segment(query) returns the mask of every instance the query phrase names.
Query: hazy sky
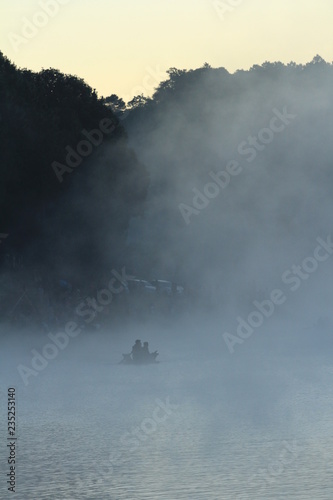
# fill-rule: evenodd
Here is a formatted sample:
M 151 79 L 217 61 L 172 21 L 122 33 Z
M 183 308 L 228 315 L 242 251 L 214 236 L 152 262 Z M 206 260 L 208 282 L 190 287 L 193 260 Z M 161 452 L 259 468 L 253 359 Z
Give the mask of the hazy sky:
M 254 64 L 260 64 L 266 60 L 288 62 L 308 62 L 318 53 L 327 61 L 333 61 L 332 27 L 333 13 L 333 0 L 113 0 L 20 0 L 12 2 L 2 0 L 0 4 L 1 42 L 0 50 L 11 60 L 19 66 L 35 70 L 54 67 L 66 73 L 75 74 L 83 78 L 103 96 L 115 93 L 127 100 L 140 93 L 151 95 L 154 87 L 166 76 L 165 71 L 171 67 L 191 69 L 198 67 L 207 62 L 214 67 L 224 67 L 232 72 L 240 68 L 247 69 Z

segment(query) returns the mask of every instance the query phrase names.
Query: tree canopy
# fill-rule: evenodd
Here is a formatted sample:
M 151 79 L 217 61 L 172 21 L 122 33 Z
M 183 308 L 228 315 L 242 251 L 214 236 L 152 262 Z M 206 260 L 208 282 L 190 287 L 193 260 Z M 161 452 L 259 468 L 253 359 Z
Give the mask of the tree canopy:
M 0 52 L 0 186 L 0 233 L 9 234 L 5 244 L 0 249 L 3 253 L 10 250 L 25 255 L 27 262 L 59 262 L 65 260 L 79 262 L 81 257 L 85 267 L 110 260 L 118 254 L 125 238 L 130 217 L 140 212 L 146 193 L 149 178 L 145 169 L 138 161 L 134 153 L 128 148 L 126 134 L 112 108 L 99 99 L 96 92 L 78 77 L 64 74 L 52 68 L 35 73 L 26 69 L 18 69 Z M 97 235 L 97 227 L 105 235 L 105 245 Z

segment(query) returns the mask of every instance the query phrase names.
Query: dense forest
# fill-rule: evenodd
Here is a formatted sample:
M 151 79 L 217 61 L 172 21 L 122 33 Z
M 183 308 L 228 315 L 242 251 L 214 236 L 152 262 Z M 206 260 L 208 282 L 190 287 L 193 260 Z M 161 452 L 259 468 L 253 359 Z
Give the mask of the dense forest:
M 149 180 L 144 166 L 138 162 L 134 152 L 128 146 L 125 130 L 111 109 L 98 98 L 97 93 L 78 77 L 64 74 L 54 69 L 48 69 L 35 73 L 26 69 L 18 69 L 0 52 L 0 147 L 1 155 L 0 222 L 1 244 L 0 248 L 2 263 L 13 256 L 25 267 L 37 267 L 55 275 L 64 275 L 68 278 L 79 275 L 83 281 L 90 275 L 118 263 L 119 257 L 124 251 L 129 220 L 134 215 L 141 213 Z
M 153 267 L 155 273 L 213 291 L 218 304 L 242 294 L 248 298 L 264 289 L 267 278 L 273 283 L 293 259 L 298 260 L 301 244 L 310 248 L 319 234 L 328 234 L 331 226 L 329 215 L 333 198 L 333 172 L 332 168 L 333 146 L 333 65 L 316 56 L 307 64 L 268 62 L 232 74 L 223 68 L 212 68 L 207 64 L 195 70 L 169 69 L 168 79 L 161 82 L 151 97 L 137 96 L 123 109 L 113 96 L 115 114 L 120 116 L 128 134 L 130 144 L 147 168 L 151 179 L 147 200 L 144 220 L 138 218 L 131 224 L 133 252 L 135 247 L 135 264 L 145 272 Z M 228 175 L 227 170 L 232 164 L 238 175 Z M 215 185 L 218 177 L 225 179 L 225 186 Z
M 127 103 L 118 96 L 101 97 L 80 78 L 49 69 L 37 73 L 16 67 L 1 53 L 0 62 L 1 147 L 0 252 L 2 266 L 8 266 L 8 259 L 23 269 L 37 269 L 42 273 L 84 284 L 116 267 L 125 267 L 136 275 L 149 279 L 157 278 L 170 280 L 211 294 L 218 303 L 243 294 L 247 299 L 264 288 L 267 277 L 272 280 L 297 256 L 300 243 L 310 248 L 316 236 L 329 232 L 333 184 L 332 160 L 333 108 L 333 65 L 316 56 L 309 64 L 266 63 L 230 74 L 225 68 L 211 68 L 207 63 L 195 70 L 168 69 L 168 78 L 160 83 L 151 97 L 137 96 Z

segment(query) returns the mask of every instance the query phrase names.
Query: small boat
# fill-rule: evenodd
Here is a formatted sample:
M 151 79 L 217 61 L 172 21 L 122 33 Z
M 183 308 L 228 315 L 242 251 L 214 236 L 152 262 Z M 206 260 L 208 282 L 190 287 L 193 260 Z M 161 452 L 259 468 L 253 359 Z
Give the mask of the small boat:
M 155 359 L 158 355 L 158 351 L 154 351 L 156 352 L 142 354 L 137 358 L 132 359 L 134 358 L 133 357 L 131 353 L 127 354 L 123 354 L 123 358 L 120 362 L 120 364 L 139 365 L 152 364 L 156 364 L 160 362 Z

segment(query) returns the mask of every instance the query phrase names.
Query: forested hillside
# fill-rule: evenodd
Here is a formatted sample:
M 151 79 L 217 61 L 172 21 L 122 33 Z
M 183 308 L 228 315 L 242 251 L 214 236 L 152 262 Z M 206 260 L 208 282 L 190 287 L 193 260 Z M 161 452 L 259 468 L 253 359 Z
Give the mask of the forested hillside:
M 145 199 L 148 182 L 147 172 L 127 144 L 126 133 L 111 109 L 103 104 L 94 90 L 78 77 L 61 73 L 54 69 L 47 69 L 37 73 L 16 67 L 0 52 L 0 224 L 1 242 L 0 251 L 3 263 L 6 255 L 15 256 L 26 266 L 44 266 L 51 272 L 69 275 L 94 273 L 98 269 L 115 264 L 124 251 L 128 225 L 131 216 L 140 213 Z
M 168 79 L 160 84 L 151 98 L 139 96 L 128 105 L 126 110 L 114 109 L 123 119 L 131 144 L 149 171 L 151 180 L 144 222 L 140 218 L 132 225 L 134 260 L 144 270 L 154 267 L 155 273 L 199 286 L 220 291 L 225 300 L 243 294 L 248 297 L 267 286 L 294 261 L 300 258 L 301 248 L 308 247 L 310 252 L 317 236 L 330 232 L 333 194 L 333 172 L 332 168 L 333 146 L 333 65 L 316 56 L 309 64 L 267 63 L 231 74 L 223 68 L 212 68 L 207 64 L 195 70 L 170 69 Z
M 46 271 L 72 279 L 78 275 L 83 282 L 113 266 L 125 266 L 146 279 L 159 277 L 214 292 L 216 297 L 231 298 L 234 286 L 248 298 L 256 290 L 264 290 L 268 278 L 272 281 L 299 253 L 300 245 L 311 247 L 316 237 L 329 232 L 333 192 L 332 156 L 333 114 L 333 66 L 317 56 L 308 64 L 267 63 L 231 74 L 223 68 L 214 69 L 207 64 L 195 70 L 169 69 L 169 79 L 160 83 L 152 97 L 137 96 L 127 105 L 115 94 L 99 99 L 94 91 L 79 78 L 51 69 L 37 73 L 17 69 L 2 55 L 0 61 L 1 87 L 1 190 L 0 232 L 3 236 L 0 250 L 3 262 L 7 254 L 17 255 L 29 266 L 44 266 Z

